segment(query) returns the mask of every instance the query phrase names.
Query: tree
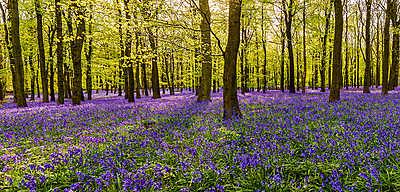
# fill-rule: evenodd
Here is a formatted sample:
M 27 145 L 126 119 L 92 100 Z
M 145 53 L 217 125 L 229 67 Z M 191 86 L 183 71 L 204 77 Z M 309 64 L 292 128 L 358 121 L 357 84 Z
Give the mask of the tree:
M 42 86 L 43 98 L 43 102 L 49 102 L 48 91 L 48 72 L 46 68 L 46 66 L 45 59 L 46 61 L 45 54 L 43 38 L 43 23 L 42 19 L 43 15 L 41 6 L 41 2 L 38 1 L 40 0 L 35 0 L 35 8 L 37 23 L 37 37 L 38 41 L 39 57 L 39 63 L 41 78 Z
M 294 0 L 289 0 L 289 4 L 287 6 L 285 0 L 283 2 L 283 9 L 285 16 L 286 35 L 287 41 L 287 45 L 289 57 L 289 93 L 295 93 L 295 85 L 294 66 L 294 60 L 293 45 L 292 30 L 292 26 L 293 18 L 295 15 L 293 4 L 294 4 Z
M 13 79 L 15 82 L 15 88 L 14 93 L 16 98 L 17 106 L 20 107 L 27 107 L 24 90 L 25 90 L 24 85 L 24 72 L 22 56 L 21 44 L 20 42 L 19 17 L 18 0 L 9 0 L 8 8 L 9 10 L 9 15 L 11 24 L 10 33 L 10 37 L 12 48 L 12 59 L 14 59 L 15 65 L 15 79 Z
M 321 92 L 325 92 L 325 71 L 326 66 L 327 46 L 327 41 L 329 33 L 330 25 L 330 20 L 332 4 L 332 0 L 329 4 L 329 5 L 325 10 L 325 29 L 323 39 L 322 50 L 321 67 L 320 71 L 321 75 Z
M 55 97 L 54 82 L 54 55 L 53 50 L 55 31 L 55 26 L 52 22 L 48 28 L 48 38 L 49 50 L 49 54 L 50 58 L 49 58 L 50 76 L 50 101 L 52 102 L 56 101 Z
M 89 18 L 89 24 L 88 28 L 89 40 L 87 50 L 86 58 L 87 62 L 86 77 L 86 84 L 87 94 L 88 100 L 92 100 L 92 63 L 93 45 L 93 38 L 92 34 L 93 26 L 93 14 L 91 11 Z M 91 3 L 90 7 L 90 11 L 94 10 L 93 9 L 93 5 Z
M 241 8 L 242 0 L 229 0 L 229 15 L 228 36 L 228 40 L 226 48 L 224 54 L 224 72 L 223 76 L 224 84 L 223 86 L 224 90 L 223 94 L 224 112 L 224 119 L 227 120 L 242 116 L 239 105 L 237 94 L 237 82 L 236 75 L 237 55 L 239 47 L 240 41 L 240 22 Z
M 5 97 L 6 91 L 6 80 L 5 75 L 6 77 L 5 69 L 3 53 L 3 48 L 0 44 L 0 101 L 3 101 Z
M 366 0 L 367 13 L 366 18 L 366 36 L 365 40 L 366 44 L 366 52 L 365 57 L 366 55 L 365 62 L 365 70 L 364 74 L 365 74 L 364 80 L 363 93 L 370 93 L 370 89 L 371 83 L 370 81 L 371 77 L 371 51 L 372 47 L 371 40 L 371 34 L 370 30 L 371 24 L 371 12 L 372 0 Z
M 55 0 L 55 17 L 56 23 L 57 43 L 56 51 L 57 57 L 57 80 L 58 94 L 57 103 L 60 104 L 64 104 L 64 84 L 63 55 L 63 37 L 62 30 L 63 32 L 62 24 L 61 9 L 60 0 Z
M 124 0 L 124 5 L 126 20 L 128 24 L 128 28 L 126 33 L 125 50 L 125 55 L 127 68 L 126 73 L 127 71 L 127 79 L 128 85 L 127 83 L 128 88 L 127 89 L 128 93 L 127 94 L 128 102 L 135 102 L 134 95 L 134 87 L 135 85 L 134 80 L 133 67 L 133 63 L 131 57 L 132 36 L 132 33 L 130 29 L 131 27 L 131 13 L 128 6 L 129 6 L 129 0 Z
M 16 79 L 15 64 L 15 60 L 13 56 L 12 43 L 10 42 L 10 38 L 6 16 L 5 10 L 3 6 L 3 4 L 1 4 L 0 9 L 1 9 L 3 25 L 4 27 L 4 39 L 8 52 L 9 59 L 12 79 L 12 86 L 14 94 L 14 101 L 16 100 L 15 93 L 16 89 L 17 91 L 16 84 Z
M 333 62 L 332 87 L 331 88 L 329 99 L 330 102 L 334 102 L 340 100 L 340 81 L 342 81 L 341 76 L 341 71 L 342 51 L 342 47 L 343 25 L 343 5 L 341 1 L 342 0 L 334 0 L 335 20 L 335 28 L 334 41 Z
M 390 18 L 391 4 L 391 0 L 387 0 L 386 2 L 387 2 L 386 8 L 384 29 L 383 52 L 382 71 L 382 94 L 384 95 L 388 94 L 389 87 L 388 80 L 389 62 L 390 40 Z
M 304 94 L 306 91 L 306 85 L 307 67 L 307 62 L 306 39 L 306 0 L 303 0 L 303 34 L 303 71 L 302 88 L 302 93 Z
M 150 45 L 151 46 L 153 55 L 152 56 L 152 85 L 153 95 L 153 99 L 156 99 L 161 98 L 159 81 L 158 66 L 157 58 L 158 50 L 157 52 L 156 38 L 151 29 L 148 29 L 148 33 L 149 37 Z
M 393 33 L 392 46 L 392 64 L 390 68 L 389 85 L 389 90 L 394 90 L 394 89 L 398 84 L 399 63 L 400 47 L 400 35 L 399 30 L 400 24 L 400 20 L 398 20 L 398 2 L 397 0 L 393 0 L 391 5 L 390 14 L 390 18 L 392 22 L 392 25 L 394 29 Z
M 208 0 L 199 0 L 201 16 L 202 16 L 202 21 L 200 26 L 201 34 L 201 49 L 202 55 L 201 59 L 202 65 L 202 72 L 200 88 L 199 95 L 197 99 L 199 101 L 207 101 L 211 100 L 210 94 L 211 92 L 212 71 L 211 42 L 211 35 L 210 33 L 211 29 L 210 25 L 211 17 L 211 13 L 210 13 Z
M 76 14 L 76 18 L 77 26 L 76 33 L 71 42 L 71 51 L 73 67 L 73 74 L 72 101 L 73 105 L 79 105 L 83 99 L 82 78 L 82 63 L 81 65 L 82 57 L 82 50 L 85 37 L 85 27 L 86 29 L 84 14 L 84 9 L 83 5 L 78 4 L 77 0 L 73 0 L 71 5 L 74 9 Z M 73 35 L 71 18 L 70 16 L 69 21 L 68 27 L 71 35 Z

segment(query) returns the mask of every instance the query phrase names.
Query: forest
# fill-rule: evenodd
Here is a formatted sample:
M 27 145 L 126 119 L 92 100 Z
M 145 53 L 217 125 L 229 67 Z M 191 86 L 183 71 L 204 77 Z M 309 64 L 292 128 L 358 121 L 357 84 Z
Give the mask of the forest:
M 0 191 L 209 191 L 400 191 L 400 96 L 399 79 L 400 47 L 400 0 L 2 0 L 0 7 Z

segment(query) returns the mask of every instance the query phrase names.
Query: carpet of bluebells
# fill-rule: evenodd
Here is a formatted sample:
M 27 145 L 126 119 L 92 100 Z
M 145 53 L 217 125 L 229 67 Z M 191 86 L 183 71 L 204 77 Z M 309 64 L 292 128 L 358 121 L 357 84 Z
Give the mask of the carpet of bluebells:
M 95 95 L 96 100 L 83 102 L 81 106 L 72 106 L 69 102 L 61 107 L 53 103 L 28 102 L 29 108 L 17 109 L 13 103 L 3 103 L 0 107 L 0 191 L 205 191 L 400 191 L 400 95 L 396 92 L 383 97 L 377 92 L 370 94 L 363 94 L 356 90 L 342 93 L 342 100 L 337 103 L 328 103 L 328 94 L 315 92 L 291 95 L 277 92 L 251 93 L 239 97 L 244 118 L 228 123 L 222 121 L 222 94 L 214 94 L 212 103 L 197 103 L 195 96 L 185 93 L 174 96 L 165 96 L 159 100 L 148 98 L 139 99 L 133 105 L 120 97 L 106 97 L 102 95 Z

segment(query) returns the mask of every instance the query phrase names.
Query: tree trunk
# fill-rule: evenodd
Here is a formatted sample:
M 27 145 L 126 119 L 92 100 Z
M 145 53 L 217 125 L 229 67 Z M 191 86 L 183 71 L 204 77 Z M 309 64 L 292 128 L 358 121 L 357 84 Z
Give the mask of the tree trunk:
M 303 67 L 302 84 L 302 93 L 304 94 L 306 91 L 306 85 L 307 67 L 307 61 L 306 44 L 306 0 L 303 0 L 303 16 L 302 14 L 303 20 L 303 55 Z
M 370 93 L 370 89 L 371 83 L 370 81 L 371 77 L 371 46 L 372 48 L 371 41 L 371 33 L 370 29 L 371 25 L 371 12 L 372 0 L 366 0 L 367 11 L 366 20 L 366 40 L 365 38 L 366 44 L 366 51 L 365 66 L 365 70 L 364 74 L 365 74 L 364 80 L 363 93 Z
M 4 8 L 2 4 L 0 4 L 1 14 L 2 12 L 2 18 L 4 29 L 4 39 L 8 52 L 10 64 L 11 73 L 12 77 L 12 86 L 14 94 L 14 101 L 16 101 L 15 93 L 16 89 L 16 85 L 15 66 L 15 61 L 13 56 L 12 55 L 12 45 L 9 41 L 10 39 L 8 31 L 8 27 L 7 23 L 6 14 Z M 3 90 L 5 91 L 5 81 L 3 85 L 1 85 Z M 6 93 L 2 94 L 5 95 L 5 94 Z M 5 97 L 4 95 L 3 99 Z M 5 67 L 4 65 L 3 67 Z
M 57 78 L 58 94 L 57 103 L 60 104 L 64 104 L 64 80 L 63 59 L 63 43 L 62 24 L 61 9 L 60 0 L 55 0 L 55 17 L 56 23 L 57 43 L 56 51 L 57 57 Z
M 35 8 L 37 23 L 37 36 L 38 42 L 39 58 L 40 70 L 42 86 L 43 97 L 42 101 L 45 102 L 49 102 L 48 91 L 48 72 L 46 68 L 45 59 L 45 54 L 43 38 L 43 33 L 42 14 L 42 9 L 39 0 L 35 0 Z
M 325 13 L 325 29 L 323 39 L 322 49 L 321 68 L 320 72 L 321 74 L 321 92 L 325 92 L 325 72 L 326 64 L 327 46 L 327 39 L 329 34 L 330 24 L 330 19 L 331 13 L 332 3 L 330 2 L 328 7 L 326 8 Z
M 211 94 L 212 78 L 212 61 L 211 36 L 210 31 L 211 33 L 210 21 L 211 23 L 211 14 L 209 8 L 209 4 L 208 0 L 199 0 L 200 10 L 202 17 L 201 26 L 200 24 L 201 34 L 201 52 L 202 72 L 200 88 L 199 95 L 196 101 L 210 101 L 211 99 L 210 92 Z
M 348 8 L 348 0 L 345 0 L 346 12 L 346 20 L 345 37 L 345 71 L 344 82 L 344 86 L 346 89 L 347 91 L 349 88 L 349 70 L 348 72 L 349 64 L 349 54 L 348 37 L 348 25 L 349 27 L 348 17 L 349 13 Z M 340 87 L 343 87 L 343 77 L 342 80 L 342 86 Z
M 4 76 L 0 75 L 0 101 L 2 101 L 5 99 L 6 89 L 5 91 L 6 82 L 6 78 Z M 4 70 L 5 66 L 4 64 L 3 49 L 2 45 L 0 45 L 0 71 Z M 2 6 L 1 4 L 0 6 Z
M 141 87 L 140 80 L 140 70 L 141 62 L 144 62 L 141 59 L 141 53 L 140 48 L 141 50 L 140 43 L 141 45 L 140 40 L 139 33 L 136 33 L 136 74 L 135 78 L 136 82 L 136 98 L 141 98 L 141 94 L 140 91 Z
M 225 120 L 229 120 L 237 117 L 241 117 L 242 115 L 240 111 L 237 93 L 236 67 L 237 63 L 237 55 L 239 47 L 240 41 L 240 22 L 241 8 L 242 0 L 229 0 L 229 16 L 228 39 L 226 49 L 224 53 L 224 76 L 223 74 L 224 84 L 223 100 L 224 106 L 224 114 L 223 116 Z
M 30 65 L 31 77 L 31 96 L 30 100 L 33 101 L 35 100 L 35 84 L 36 80 L 35 71 L 33 63 L 32 55 L 29 55 L 28 59 L 29 67 Z M 30 54 L 32 54 L 31 52 Z
M 381 34 L 379 33 L 381 32 L 380 25 L 380 16 L 378 16 L 377 21 L 377 34 L 376 53 L 376 67 L 375 74 L 376 72 L 375 78 L 376 78 L 375 82 L 376 88 L 378 88 L 380 84 L 380 69 L 381 65 L 380 56 L 380 43 L 381 45 L 380 38 Z
M 171 69 L 171 84 L 170 95 L 175 95 L 175 84 L 174 79 L 175 81 L 175 75 L 174 71 L 175 67 L 174 64 L 175 66 L 174 50 L 172 50 L 170 59 L 171 59 L 170 65 Z
M 394 31 L 393 33 L 392 46 L 392 64 L 390 68 L 389 86 L 389 90 L 394 90 L 398 83 L 399 60 L 400 44 L 399 46 L 400 40 L 400 35 L 398 31 Z M 392 25 L 394 29 L 398 29 L 400 25 L 400 23 L 398 20 L 397 12 L 397 8 L 398 4 L 396 0 L 393 0 L 391 6 L 390 16 L 392 23 Z
M 142 74 L 142 80 L 144 92 L 145 96 L 149 96 L 148 87 L 147 73 L 146 68 L 146 64 L 145 62 L 141 62 Z
M 157 49 L 157 45 L 156 38 L 151 30 L 152 29 L 148 29 L 148 33 L 149 37 L 150 45 L 152 49 L 153 54 L 152 61 L 152 75 L 151 79 L 152 81 L 153 99 L 156 99 L 161 98 L 160 89 L 159 77 L 158 64 L 157 58 L 158 56 Z
M 92 21 L 93 23 L 93 17 L 92 13 L 90 13 L 89 20 L 89 28 L 88 26 L 89 40 L 88 45 L 86 58 L 87 62 L 86 79 L 86 84 L 87 94 L 88 100 L 92 100 L 92 58 L 93 48 L 92 44 L 93 44 L 92 30 L 93 26 Z M 90 11 L 93 11 L 93 6 L 91 3 L 90 7 Z
M 292 22 L 294 14 L 293 7 L 293 0 L 289 0 L 289 4 L 287 8 L 286 9 L 286 5 L 285 1 L 283 1 L 283 5 L 285 13 L 286 33 L 287 42 L 289 58 L 289 84 L 289 93 L 295 93 L 295 85 L 294 66 L 294 57 L 293 48 L 292 29 Z
M 282 45 L 281 50 L 281 58 L 279 59 L 281 59 L 280 63 L 281 61 L 280 68 L 280 88 L 283 93 L 285 89 L 284 85 L 285 87 L 285 76 L 284 78 L 285 70 L 285 60 L 284 62 L 285 58 L 285 35 L 283 31 L 283 29 L 282 28 L 281 47 Z
M 50 76 L 50 100 L 51 102 L 55 102 L 55 98 L 54 81 L 54 55 L 53 50 L 54 40 L 55 30 L 54 26 L 50 26 L 52 27 L 49 27 L 48 39 L 49 45 L 49 58 Z
M 334 0 L 335 18 L 335 28 L 334 41 L 333 62 L 332 87 L 330 93 L 329 100 L 330 102 L 334 102 L 340 100 L 340 93 L 341 69 L 342 51 L 342 47 L 343 25 L 343 6 L 341 0 Z
M 73 67 L 73 76 L 72 99 L 72 104 L 77 105 L 79 105 L 83 99 L 82 78 L 82 63 L 81 65 L 82 49 L 83 45 L 85 36 L 85 22 L 84 13 L 82 9 L 77 3 L 78 2 L 72 1 L 72 5 L 76 11 L 77 17 L 77 26 L 76 35 L 72 41 L 71 44 L 71 51 Z
M 9 14 L 11 25 L 10 32 L 10 36 L 12 47 L 12 58 L 14 59 L 15 65 L 15 79 L 13 79 L 15 82 L 15 88 L 14 93 L 16 98 L 17 106 L 20 107 L 27 107 L 24 90 L 24 70 L 23 66 L 22 53 L 20 39 L 19 23 L 19 19 L 18 0 L 9 0 L 8 9 L 9 7 Z
M 36 73 L 35 79 L 37 91 L 37 97 L 40 98 L 41 96 L 39 82 L 39 70 L 37 70 Z M 39 68 L 39 60 L 38 63 L 38 67 L 36 68 Z
M 134 95 L 135 90 L 134 89 L 135 84 L 134 80 L 133 67 L 133 63 L 131 57 L 132 36 L 132 33 L 130 29 L 132 27 L 131 20 L 131 16 L 130 11 L 128 6 L 129 2 L 129 0 L 124 0 L 124 5 L 126 17 L 126 21 L 128 24 L 127 33 L 126 31 L 125 51 L 125 55 L 127 67 L 126 73 L 127 72 L 127 82 L 128 89 L 127 87 L 128 95 L 127 93 L 128 102 L 135 102 Z
M 384 95 L 388 94 L 389 89 L 388 80 L 389 62 L 389 58 L 390 52 L 389 54 L 390 48 L 390 16 L 391 4 L 391 0 L 387 0 L 387 4 L 385 20 L 384 29 L 383 53 L 382 72 L 382 83 L 383 87 L 382 90 L 382 94 Z

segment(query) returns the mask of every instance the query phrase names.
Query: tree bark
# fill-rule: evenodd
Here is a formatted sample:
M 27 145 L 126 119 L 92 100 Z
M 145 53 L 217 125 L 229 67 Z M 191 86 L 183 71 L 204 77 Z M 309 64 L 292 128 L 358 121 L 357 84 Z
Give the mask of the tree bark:
M 130 19 L 131 21 L 131 11 L 130 11 L 128 6 L 129 2 L 129 0 L 124 0 L 124 3 L 125 15 L 128 26 L 126 34 L 125 49 L 125 55 L 127 67 L 127 71 L 128 93 L 128 102 L 135 102 L 134 95 L 135 90 L 134 86 L 135 86 L 133 70 L 133 63 L 131 57 L 132 36 L 132 33 L 130 29 L 132 26 Z
M 371 33 L 370 29 L 371 25 L 371 12 L 372 0 L 366 0 L 367 13 L 366 18 L 366 40 L 365 38 L 366 44 L 366 51 L 365 66 L 365 70 L 364 74 L 365 74 L 364 80 L 363 93 L 370 93 L 370 89 L 371 83 L 370 81 L 371 77 L 371 46 L 372 48 L 371 41 Z
M 57 80 L 58 94 L 57 103 L 60 104 L 64 104 L 64 80 L 63 59 L 63 45 L 62 40 L 63 42 L 62 26 L 61 9 L 60 0 L 55 0 L 55 16 L 56 24 L 57 44 L 56 50 L 57 58 Z
M 30 100 L 33 101 L 35 100 L 35 84 L 36 80 L 35 71 L 33 63 L 32 55 L 29 55 L 28 58 L 28 62 L 26 63 L 29 63 L 31 74 L 31 83 L 30 81 L 31 87 L 30 86 L 31 91 L 31 95 Z M 31 53 L 29 54 L 33 54 L 31 49 Z
M 152 85 L 153 95 L 153 99 L 156 99 L 161 98 L 160 89 L 159 77 L 158 64 L 157 58 L 158 56 L 157 45 L 156 38 L 150 28 L 148 31 L 148 32 L 150 44 L 151 47 L 153 52 L 152 63 Z
M 211 36 L 210 31 L 211 33 L 210 21 L 211 23 L 211 14 L 209 8 L 209 4 L 208 0 L 199 0 L 200 8 L 202 19 L 200 27 L 201 31 L 201 49 L 202 55 L 201 59 L 202 65 L 202 72 L 200 88 L 199 95 L 197 99 L 198 102 L 207 101 L 211 100 L 210 92 L 211 94 L 212 78 L 212 61 Z
M 45 59 L 45 54 L 43 38 L 43 31 L 42 16 L 43 18 L 42 9 L 39 0 L 35 0 L 35 8 L 37 23 L 37 36 L 38 42 L 39 58 L 40 70 L 42 87 L 43 97 L 42 101 L 45 102 L 49 102 L 48 87 L 48 72 L 46 66 Z
M 295 88 L 295 84 L 294 65 L 294 57 L 293 48 L 292 29 L 292 23 L 294 14 L 293 7 L 293 0 L 289 0 L 289 4 L 287 8 L 286 9 L 286 4 L 284 1 L 283 5 L 285 13 L 286 33 L 287 42 L 289 58 L 289 93 L 294 93 L 296 92 Z
M 54 58 L 53 47 L 54 43 L 55 29 L 53 25 L 50 27 L 49 28 L 48 38 L 49 48 L 49 59 L 50 77 L 50 100 L 51 102 L 55 102 L 56 101 L 55 97 L 54 82 Z
M 392 63 L 390 69 L 389 86 L 389 90 L 394 90 L 398 83 L 399 61 L 400 47 L 399 42 L 400 44 L 400 36 L 399 32 L 396 30 L 393 32 L 392 47 Z M 396 0 L 393 0 L 392 3 L 391 7 L 390 16 L 392 23 L 393 29 L 398 29 L 400 25 L 400 21 L 398 21 L 397 10 L 397 8 L 398 4 Z
M 334 41 L 333 62 L 332 87 L 330 93 L 329 100 L 330 102 L 334 102 L 340 100 L 340 94 L 341 68 L 342 52 L 342 48 L 343 26 L 343 6 L 341 0 L 334 0 L 335 20 L 335 28 Z
M 390 52 L 389 54 L 390 48 L 390 16 L 391 4 L 391 0 L 387 0 L 387 5 L 385 17 L 384 31 L 383 52 L 382 72 L 382 83 L 383 87 L 382 90 L 382 94 L 384 95 L 388 94 L 389 88 L 388 80 L 389 62 L 389 58 Z
M 331 14 L 332 2 L 330 2 L 328 7 L 326 8 L 325 13 L 325 29 L 323 39 L 322 49 L 321 66 L 320 72 L 321 76 L 321 92 L 325 92 L 325 75 L 326 69 L 325 71 L 326 66 L 327 46 L 327 41 L 329 33 L 330 25 L 330 18 Z
M 11 25 L 10 32 L 10 36 L 12 48 L 12 54 L 15 64 L 15 86 L 16 90 L 14 92 L 16 98 L 17 106 L 20 107 L 27 107 L 24 90 L 24 72 L 22 56 L 22 52 L 20 40 L 19 19 L 19 17 L 18 0 L 9 0 L 8 9 L 9 7 L 9 14 Z
M 175 75 L 174 68 L 175 70 L 175 65 L 174 50 L 172 50 L 170 60 L 171 60 L 170 62 L 171 72 L 170 70 L 171 74 L 171 84 L 170 95 L 175 95 Z
M 89 25 L 88 30 L 89 38 L 87 51 L 86 58 L 87 62 L 86 79 L 86 84 L 87 94 L 88 100 L 92 100 L 92 65 L 93 43 L 92 30 L 93 26 L 92 21 L 93 23 L 93 17 L 92 13 L 90 13 L 89 20 Z M 90 11 L 93 11 L 93 6 L 91 3 L 90 7 Z
M 306 85 L 307 67 L 307 61 L 306 44 L 306 0 L 303 0 L 303 68 L 302 85 L 302 93 L 304 94 L 306 91 Z
M 238 51 L 240 42 L 240 22 L 241 8 L 242 0 L 229 0 L 229 16 L 228 39 L 226 49 L 224 53 L 224 73 L 223 77 L 224 83 L 223 101 L 224 105 L 224 114 L 223 116 L 225 120 L 229 120 L 237 117 L 241 117 L 242 115 L 240 111 L 238 99 L 237 94 L 237 82 L 236 75 L 237 55 Z
M 77 27 L 76 34 L 74 38 L 71 43 L 71 50 L 73 66 L 73 77 L 72 100 L 72 104 L 77 105 L 79 105 L 83 99 L 82 78 L 82 63 L 81 65 L 82 57 L 82 51 L 85 35 L 85 22 L 84 13 L 82 9 L 75 0 L 72 3 L 72 5 L 76 11 L 76 15 Z
M 5 42 L 8 52 L 10 64 L 10 68 L 12 77 L 12 86 L 13 90 L 14 100 L 16 103 L 15 91 L 17 90 L 16 85 L 16 79 L 15 64 L 15 60 L 12 54 L 13 54 L 12 45 L 10 41 L 10 36 L 8 30 L 8 22 L 6 18 L 6 14 L 2 4 L 0 4 L 0 8 L 1 10 L 3 23 L 4 29 L 4 36 Z M 2 88 L 5 89 L 5 88 L 6 87 Z M 9 18 L 10 20 L 10 17 Z
M 381 32 L 380 25 L 380 16 L 378 16 L 377 19 L 377 33 L 376 50 L 376 67 L 375 74 L 376 72 L 375 79 L 375 84 L 376 88 L 378 88 L 380 84 L 380 70 L 381 66 L 380 55 L 380 43 L 381 45 L 380 38 L 381 34 L 379 33 Z
M 5 88 L 6 84 L 6 80 L 5 77 L 0 74 L 0 101 L 3 101 L 5 98 L 6 91 Z M 3 48 L 1 44 L 0 46 L 0 71 L 4 69 L 5 68 L 4 61 L 3 52 Z M 1 4 L 0 6 L 2 6 Z

